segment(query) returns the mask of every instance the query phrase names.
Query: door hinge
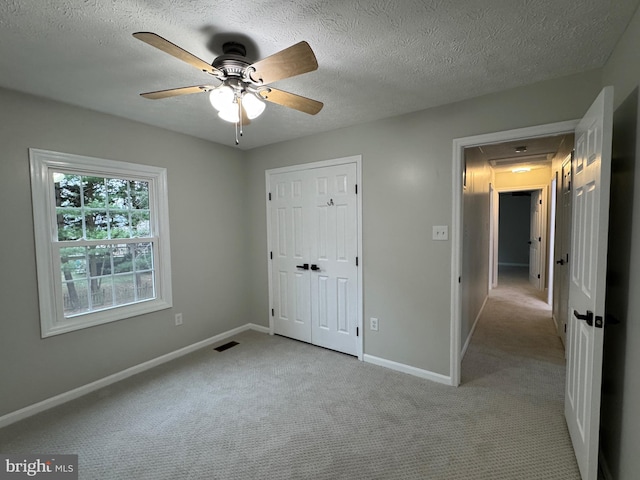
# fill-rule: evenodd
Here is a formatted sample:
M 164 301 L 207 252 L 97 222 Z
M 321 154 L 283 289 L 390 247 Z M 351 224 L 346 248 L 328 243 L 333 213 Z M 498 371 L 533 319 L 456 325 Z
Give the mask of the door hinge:
M 359 327 L 356 327 L 356 336 L 359 337 Z
M 355 184 L 355 193 L 357 196 L 358 192 L 358 186 L 359 185 Z
M 541 278 L 540 274 L 538 274 L 537 277 L 539 280 Z
M 360 265 L 359 264 L 359 259 L 360 258 L 356 257 L 355 262 L 356 266 Z
M 272 317 L 276 315 L 275 314 L 273 307 L 271 310 L 271 313 Z
M 542 199 L 540 199 L 539 202 L 540 205 L 542 205 Z
M 567 325 L 565 322 L 564 327 L 564 331 L 566 334 L 567 330 Z
M 541 242 L 541 237 L 538 237 L 538 241 Z
M 270 254 L 270 258 L 272 261 L 273 257 L 273 253 L 271 250 Z
M 269 192 L 268 197 L 269 201 L 273 200 L 272 199 L 271 192 Z
M 461 278 L 459 275 L 458 282 L 459 283 L 461 283 Z

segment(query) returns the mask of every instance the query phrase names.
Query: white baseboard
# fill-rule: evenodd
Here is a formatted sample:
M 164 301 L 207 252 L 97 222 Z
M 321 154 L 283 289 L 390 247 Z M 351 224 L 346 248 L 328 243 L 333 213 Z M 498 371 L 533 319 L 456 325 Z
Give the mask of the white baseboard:
M 119 381 L 190 353 L 226 339 L 248 330 L 253 330 L 263 333 L 269 333 L 269 328 L 250 323 L 244 325 L 166 354 L 126 369 L 93 382 L 55 396 L 0 417 L 0 428 L 62 404 Z
M 504 266 L 523 267 L 529 267 L 529 264 L 527 263 L 516 263 L 502 262 L 498 262 L 498 266 Z
M 452 380 L 450 376 L 446 376 L 404 364 L 366 354 L 363 354 L 363 361 L 369 363 L 384 367 L 436 382 L 441 384 L 452 385 Z
M 474 321 L 473 325 L 469 334 L 462 348 L 460 358 L 462 362 L 463 357 L 464 358 L 472 337 L 474 333 L 480 317 L 482 314 L 488 299 L 488 294 L 484 300 L 482 305 Z

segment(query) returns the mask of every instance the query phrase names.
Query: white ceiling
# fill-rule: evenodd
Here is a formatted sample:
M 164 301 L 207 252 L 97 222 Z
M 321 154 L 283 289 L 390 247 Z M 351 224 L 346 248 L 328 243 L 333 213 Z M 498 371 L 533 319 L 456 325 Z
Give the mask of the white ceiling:
M 217 118 L 204 93 L 159 100 L 145 100 L 138 93 L 210 82 L 211 77 L 131 37 L 132 32 L 151 30 L 210 63 L 220 53 L 223 41 L 233 39 L 247 45 L 248 56 L 257 61 L 304 39 L 312 46 L 319 64 L 319 70 L 273 84 L 278 88 L 325 102 L 325 107 L 316 117 L 268 103 L 266 112 L 245 129 L 240 148 L 246 149 L 423 109 L 521 85 L 601 67 L 613 49 L 640 0 L 486 0 L 482 1 L 408 0 L 3 0 L 0 4 L 0 85 L 200 137 L 227 145 L 234 145 L 234 126 Z

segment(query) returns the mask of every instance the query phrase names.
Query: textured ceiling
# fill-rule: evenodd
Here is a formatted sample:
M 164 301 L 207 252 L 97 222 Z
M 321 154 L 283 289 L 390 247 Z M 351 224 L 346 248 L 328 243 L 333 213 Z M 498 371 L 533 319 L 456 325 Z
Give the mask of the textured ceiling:
M 210 82 L 211 77 L 131 37 L 135 31 L 153 31 L 210 63 L 221 52 L 221 44 L 230 38 L 246 44 L 249 58 L 261 59 L 304 39 L 312 46 L 319 64 L 319 70 L 273 84 L 278 88 L 325 102 L 325 107 L 316 117 L 269 103 L 264 114 L 245 129 L 240 148 L 246 149 L 418 110 L 537 81 L 601 67 L 613 49 L 640 0 L 487 0 L 483 1 L 401 0 L 3 0 L 0 4 L 0 85 L 200 137 L 227 145 L 234 145 L 234 126 L 217 118 L 204 93 L 153 101 L 138 97 L 143 92 Z
M 511 141 L 474 147 L 478 152 L 479 157 L 489 162 L 496 172 L 502 172 L 511 171 L 516 167 L 526 167 L 532 169 L 550 167 L 554 156 L 563 148 L 571 150 L 574 140 L 574 135 L 573 133 L 542 137 L 537 137 L 524 140 Z

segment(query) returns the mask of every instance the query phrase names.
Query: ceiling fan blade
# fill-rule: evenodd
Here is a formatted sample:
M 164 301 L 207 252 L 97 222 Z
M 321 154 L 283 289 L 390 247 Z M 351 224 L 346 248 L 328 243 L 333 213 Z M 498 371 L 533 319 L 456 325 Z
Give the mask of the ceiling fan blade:
M 182 87 L 171 89 L 142 93 L 140 95 L 145 98 L 150 99 L 161 99 L 170 97 L 190 94 L 207 92 L 212 90 L 216 88 L 215 86 L 207 85 L 200 85 L 198 86 Z
M 294 94 L 273 88 L 269 87 L 259 91 L 260 96 L 267 101 L 285 106 L 312 115 L 317 114 L 323 107 L 323 103 L 318 101 Z
M 216 76 L 222 74 L 219 70 L 215 68 L 201 59 L 156 34 L 151 32 L 137 32 L 132 35 L 138 39 L 193 66 L 198 69 L 205 72 Z
M 318 64 L 315 55 L 307 42 L 303 41 L 296 44 L 255 63 L 248 68 L 256 69 L 250 75 L 253 80 L 264 85 L 283 79 L 309 72 L 318 69 Z

